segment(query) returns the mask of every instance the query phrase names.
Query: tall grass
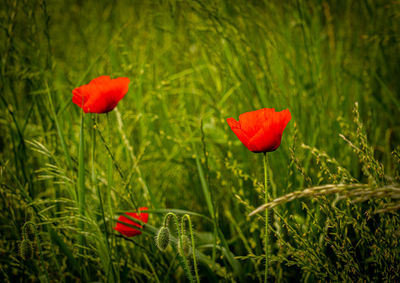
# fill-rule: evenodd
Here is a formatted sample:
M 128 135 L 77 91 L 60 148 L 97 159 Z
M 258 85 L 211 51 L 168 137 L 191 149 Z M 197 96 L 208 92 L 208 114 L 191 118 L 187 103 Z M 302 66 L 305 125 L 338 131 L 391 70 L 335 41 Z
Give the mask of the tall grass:
M 400 124 L 397 118 L 400 110 L 399 27 L 400 6 L 396 2 L 378 1 L 255 1 L 206 0 L 202 1 L 54 1 L 2 0 L 0 6 L 0 126 L 1 242 L 0 277 L 6 281 L 74 281 L 79 278 L 85 281 L 184 281 L 188 277 L 177 246 L 179 235 L 170 229 L 174 242 L 163 254 L 156 247 L 154 237 L 166 214 L 171 211 L 179 217 L 189 214 L 196 247 L 195 267 L 201 281 L 262 281 L 265 275 L 264 218 L 258 213 L 248 215 L 265 202 L 262 156 L 248 151 L 236 138 L 227 125 L 226 118 L 264 107 L 290 110 L 293 118 L 284 133 L 282 144 L 269 160 L 269 263 L 268 276 L 271 281 L 395 281 L 400 278 L 399 223 L 399 159 Z M 123 76 L 131 78 L 130 91 L 113 112 L 83 119 L 84 135 L 80 133 L 80 109 L 71 103 L 71 90 L 100 75 Z M 139 237 L 125 238 L 112 229 L 118 216 L 142 206 L 149 206 L 150 220 Z M 37 226 L 36 248 L 30 258 L 19 254 L 24 225 L 27 221 Z M 187 264 L 193 267 L 193 257 L 187 257 Z

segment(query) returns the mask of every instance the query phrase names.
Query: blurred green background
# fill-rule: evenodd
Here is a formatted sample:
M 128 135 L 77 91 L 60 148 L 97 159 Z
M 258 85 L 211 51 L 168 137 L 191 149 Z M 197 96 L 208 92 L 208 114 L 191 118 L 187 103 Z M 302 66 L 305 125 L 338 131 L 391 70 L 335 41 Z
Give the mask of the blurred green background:
M 110 281 L 108 260 L 113 261 L 119 272 L 112 280 L 150 280 L 157 273 L 161 280 L 185 280 L 176 258 L 171 255 L 160 255 L 151 236 L 141 235 L 134 244 L 111 235 L 112 254 L 104 257 L 105 242 L 95 237 L 114 225 L 118 212 L 132 210 L 134 203 L 154 209 L 181 209 L 210 216 L 200 178 L 201 168 L 212 198 L 217 222 L 234 256 L 262 255 L 263 220 L 245 216 L 262 202 L 263 171 L 261 155 L 249 152 L 238 140 L 226 123 L 227 118 L 262 108 L 289 109 L 293 117 L 285 131 L 280 149 L 269 154 L 272 198 L 310 186 L 341 182 L 339 164 L 360 182 L 370 183 L 362 163 L 350 145 L 339 136 L 359 136 L 353 112 L 356 101 L 374 158 L 383 164 L 385 175 L 395 177 L 398 169 L 391 154 L 400 141 L 400 56 L 399 47 L 400 3 L 396 1 L 326 1 L 230 1 L 226 0 L 182 1 L 58 1 L 0 0 L 0 48 L 1 62 L 0 101 L 1 215 L 1 269 L 3 278 L 25 280 L 36 278 L 47 268 L 50 279 L 73 280 L 83 275 L 72 268 L 74 260 L 87 267 L 86 280 Z M 87 214 L 85 253 L 77 251 L 76 235 L 82 233 L 77 226 L 77 201 L 73 191 L 77 185 L 80 109 L 72 103 L 72 90 L 100 75 L 122 76 L 131 78 L 130 90 L 114 112 L 97 116 L 97 140 L 93 145 L 91 114 L 85 117 L 86 204 Z M 205 281 L 228 280 L 259 280 L 263 271 L 262 259 L 243 259 L 239 274 L 232 264 L 218 257 L 222 272 L 200 265 L 201 276 Z M 341 280 L 340 277 L 327 277 L 290 261 L 291 253 L 282 253 L 271 262 L 271 280 Z M 29 219 L 39 226 L 43 263 L 39 263 L 39 256 L 31 267 L 17 256 L 22 226 Z M 192 217 L 199 244 L 210 244 L 214 226 L 201 218 Z M 89 177 L 94 167 L 106 207 L 107 225 L 99 221 L 97 192 Z M 331 175 L 327 174 L 303 143 L 335 158 Z M 302 218 L 306 226 L 311 225 L 300 202 L 285 206 L 284 214 Z M 156 212 L 148 221 L 155 227 L 161 226 L 162 214 Z M 107 169 L 109 157 L 105 144 L 112 150 L 114 170 Z M 58 243 L 49 229 L 54 229 L 64 244 Z M 273 237 L 273 256 L 280 249 Z M 210 247 L 201 250 L 211 258 Z M 150 269 L 146 259 L 147 255 L 155 267 Z M 340 271 L 339 264 L 333 260 L 332 266 Z M 312 209 L 318 210 L 319 205 L 310 203 Z M 217 256 L 227 257 L 219 249 Z

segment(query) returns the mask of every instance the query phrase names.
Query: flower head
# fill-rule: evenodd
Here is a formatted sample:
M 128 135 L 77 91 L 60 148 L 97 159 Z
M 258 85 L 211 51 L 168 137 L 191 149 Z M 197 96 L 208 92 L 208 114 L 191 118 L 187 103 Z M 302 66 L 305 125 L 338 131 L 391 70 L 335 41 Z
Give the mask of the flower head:
M 125 77 L 121 77 L 111 80 L 109 76 L 101 76 L 94 79 L 88 84 L 76 88 L 71 92 L 73 93 L 72 102 L 82 108 L 85 113 L 106 113 L 112 111 L 116 107 L 118 103 L 126 94 L 128 90 L 130 79 Z
M 291 114 L 288 109 L 276 113 L 274 108 L 264 108 L 262 109 L 241 114 L 238 122 L 233 118 L 228 118 L 227 121 L 232 130 L 238 138 L 250 151 L 258 153 L 259 152 L 268 152 L 276 150 L 280 145 L 283 131 L 288 123 L 291 119 Z
M 118 221 L 115 228 L 114 226 L 113 229 L 128 237 L 131 237 L 142 234 L 142 232 L 132 227 L 131 226 L 135 226 L 139 228 L 143 228 L 142 226 L 130 219 L 122 215 L 118 218 L 119 223 Z M 139 214 L 137 213 L 131 213 L 129 212 L 125 214 L 129 216 L 132 218 L 134 218 L 146 223 L 148 222 L 148 213 L 144 213 L 144 212 Z M 141 207 L 138 211 L 144 211 L 149 209 L 146 207 Z M 130 226 L 128 226 L 121 223 L 120 222 L 126 223 L 130 225 Z

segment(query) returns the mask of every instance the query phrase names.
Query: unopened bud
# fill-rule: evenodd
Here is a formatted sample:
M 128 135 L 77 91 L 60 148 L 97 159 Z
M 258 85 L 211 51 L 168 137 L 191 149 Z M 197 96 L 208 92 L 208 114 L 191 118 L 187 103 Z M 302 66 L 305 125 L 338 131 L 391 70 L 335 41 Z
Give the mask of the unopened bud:
M 34 250 L 32 242 L 30 240 L 24 239 L 20 244 L 19 249 L 19 253 L 21 258 L 25 260 L 27 260 L 33 257 Z
M 163 226 L 163 227 L 160 228 L 156 236 L 156 244 L 158 248 L 162 251 L 165 251 L 167 248 L 169 244 L 170 238 L 170 233 L 168 227 Z
M 23 238 L 28 240 L 33 241 L 35 240 L 36 232 L 36 225 L 32 222 L 28 222 L 24 224 L 23 229 Z

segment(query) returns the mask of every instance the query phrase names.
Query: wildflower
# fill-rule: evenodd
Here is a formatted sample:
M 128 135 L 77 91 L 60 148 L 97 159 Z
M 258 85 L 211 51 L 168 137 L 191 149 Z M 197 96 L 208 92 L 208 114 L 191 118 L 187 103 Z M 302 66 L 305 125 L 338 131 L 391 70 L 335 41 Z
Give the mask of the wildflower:
M 142 226 L 130 219 L 122 215 L 118 218 L 119 223 L 118 221 L 115 228 L 114 226 L 113 229 L 128 237 L 131 237 L 142 234 L 142 232 L 130 226 L 135 226 L 141 229 L 143 228 Z M 131 213 L 129 212 L 125 214 L 129 216 L 132 218 L 134 218 L 146 223 L 148 222 L 148 213 Z M 140 211 L 144 211 L 148 209 L 147 207 L 143 207 L 139 208 Z M 129 224 L 129 226 L 122 224 L 124 223 Z
M 291 119 L 291 114 L 288 109 L 276 113 L 274 108 L 264 108 L 262 109 L 241 114 L 238 122 L 233 118 L 228 118 L 227 121 L 232 130 L 241 142 L 251 151 L 256 153 L 263 152 L 268 152 L 275 151 L 280 145 L 283 131 L 288 123 Z
M 72 102 L 82 108 L 85 113 L 106 113 L 112 111 L 116 107 L 118 103 L 126 94 L 128 90 L 130 79 L 125 77 L 121 77 L 111 80 L 109 76 L 101 76 L 94 79 L 88 84 L 76 88 L 71 92 L 73 93 Z

